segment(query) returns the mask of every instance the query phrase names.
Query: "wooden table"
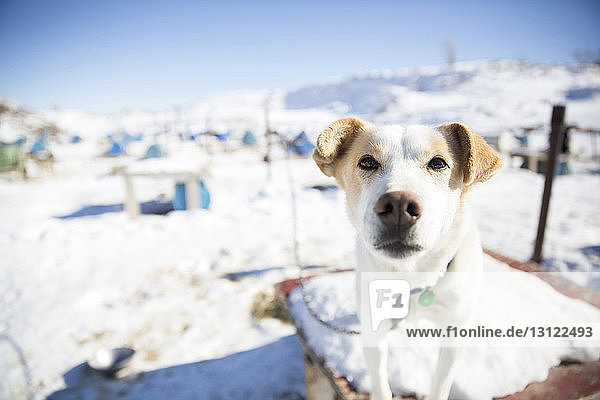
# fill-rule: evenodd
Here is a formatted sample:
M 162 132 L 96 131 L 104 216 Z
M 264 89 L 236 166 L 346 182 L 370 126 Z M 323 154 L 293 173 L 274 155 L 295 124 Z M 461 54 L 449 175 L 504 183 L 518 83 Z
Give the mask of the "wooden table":
M 186 186 L 186 203 L 187 209 L 198 209 L 201 205 L 199 195 L 199 188 L 198 181 L 204 178 L 207 174 L 205 169 L 185 171 L 168 171 L 164 170 L 148 171 L 129 171 L 123 167 L 118 167 L 113 172 L 123 175 L 125 183 L 126 198 L 124 207 L 130 218 L 135 219 L 141 214 L 141 210 L 139 202 L 136 197 L 133 180 L 140 177 L 155 178 L 170 178 L 177 182 L 185 182 Z

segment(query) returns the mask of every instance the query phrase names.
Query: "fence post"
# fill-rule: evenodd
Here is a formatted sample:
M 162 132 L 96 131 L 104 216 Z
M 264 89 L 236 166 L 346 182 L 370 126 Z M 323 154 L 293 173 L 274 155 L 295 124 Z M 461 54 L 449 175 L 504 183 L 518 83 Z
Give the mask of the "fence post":
M 542 262 L 542 250 L 549 206 L 553 181 L 556 171 L 556 165 L 558 157 L 562 148 L 565 128 L 564 121 L 566 107 L 563 105 L 554 105 L 551 120 L 550 145 L 547 155 L 545 169 L 545 182 L 540 213 L 537 233 L 532 260 L 538 263 Z

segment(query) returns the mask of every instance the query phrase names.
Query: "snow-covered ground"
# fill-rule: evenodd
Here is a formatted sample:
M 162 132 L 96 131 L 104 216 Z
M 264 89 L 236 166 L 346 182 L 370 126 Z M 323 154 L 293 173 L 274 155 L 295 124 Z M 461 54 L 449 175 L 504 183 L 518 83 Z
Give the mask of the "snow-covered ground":
M 259 136 L 259 149 L 224 152 L 216 141 L 210 154 L 195 142 L 178 140 L 168 132 L 194 133 L 209 128 L 233 133 L 232 148 L 245 130 L 264 131 L 264 106 L 268 103 L 270 127 L 288 136 L 304 129 L 313 140 L 322 128 L 347 112 L 384 122 L 433 123 L 438 120 L 461 119 L 490 136 L 508 132 L 519 134 L 518 126 L 548 124 L 553 101 L 566 101 L 569 122 L 600 128 L 600 78 L 597 69 L 575 70 L 567 67 L 523 66 L 517 63 L 458 65 L 459 75 L 448 75 L 439 70 L 424 69 L 356 78 L 346 83 L 346 91 L 356 97 L 319 104 L 310 103 L 308 93 L 292 107 L 290 93 L 227 94 L 184 109 L 155 114 L 132 112 L 114 117 L 55 110 L 40 114 L 69 133 L 83 136 L 80 144 L 50 143 L 56 161 L 53 175 L 29 181 L 0 180 L 0 376 L 0 398 L 27 398 L 27 387 L 38 400 L 64 388 L 53 398 L 95 398 L 94 389 L 120 398 L 301 398 L 304 392 L 302 351 L 291 326 L 272 319 L 254 320 L 249 313 L 256 293 L 270 290 L 275 282 L 297 275 L 293 254 L 293 225 L 287 164 L 283 151 L 275 150 L 271 181 L 267 181 L 263 139 Z M 572 174 L 556 178 L 544 251 L 546 268 L 558 271 L 600 271 L 600 178 L 598 162 L 588 161 L 593 151 L 588 135 L 577 135 L 575 141 L 584 159 L 574 164 Z M 138 160 L 156 130 L 166 132 L 155 138 L 170 152 L 164 168 L 206 168 L 212 203 L 210 210 L 176 211 L 163 216 L 145 215 L 131 221 L 123 211 L 61 219 L 89 206 L 118 205 L 125 200 L 124 178 L 109 173 L 117 166 L 155 169 L 154 163 Z M 531 256 L 544 177 L 508 166 L 490 181 L 469 194 L 479 221 L 484 246 L 524 261 Z M 345 216 L 343 193 L 334 189 L 320 191 L 310 187 L 331 184 L 308 159 L 291 159 L 290 163 L 297 198 L 299 255 L 303 264 L 353 267 L 353 231 Z M 76 368 L 101 347 L 131 346 L 138 351 L 126 371 L 132 380 L 90 385 L 91 378 Z M 132 157 L 106 158 L 98 156 L 106 149 L 98 140 L 121 129 L 133 133 L 146 133 L 146 141 L 131 146 Z M 169 179 L 138 178 L 135 183 L 140 201 L 173 197 L 175 182 Z M 379 93 L 381 79 L 389 79 L 385 89 L 392 100 L 383 108 L 357 108 L 352 99 Z M 0 139 L 8 141 L 18 136 L 17 124 L 0 124 Z M 237 282 L 224 278 L 225 273 L 247 271 Z M 543 147 L 546 139 L 540 131 L 529 140 Z M 584 279 L 579 282 L 600 288 L 600 280 Z M 408 83 L 392 81 L 404 73 Z M 354 89 L 355 79 L 366 86 Z

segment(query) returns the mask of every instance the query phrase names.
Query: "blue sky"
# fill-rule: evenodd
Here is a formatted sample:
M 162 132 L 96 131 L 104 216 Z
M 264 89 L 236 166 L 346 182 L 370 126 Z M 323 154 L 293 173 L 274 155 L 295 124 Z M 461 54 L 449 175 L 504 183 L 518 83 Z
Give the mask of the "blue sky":
M 446 1 L 407 0 L 385 1 L 170 1 L 0 0 L 0 97 L 8 96 L 22 104 L 35 109 L 55 107 L 101 112 L 114 112 L 126 109 L 156 110 L 185 105 L 223 91 L 254 89 L 291 89 L 335 76 L 345 76 L 370 70 L 444 64 L 446 60 L 444 41 L 452 40 L 459 60 L 518 58 L 535 62 L 574 63 L 574 50 L 600 51 L 600 0 L 552 1 Z

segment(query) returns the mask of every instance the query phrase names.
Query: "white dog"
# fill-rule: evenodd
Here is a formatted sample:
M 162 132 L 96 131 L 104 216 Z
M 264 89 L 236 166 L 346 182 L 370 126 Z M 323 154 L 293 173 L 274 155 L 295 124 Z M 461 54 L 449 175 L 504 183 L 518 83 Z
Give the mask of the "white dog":
M 427 307 L 419 306 L 417 294 L 411 296 L 409 314 L 400 324 L 412 322 L 425 318 L 440 325 L 446 323 L 454 325 L 471 317 L 481 280 L 482 251 L 477 228 L 464 197 L 473 184 L 489 179 L 502 164 L 500 156 L 478 135 L 465 125 L 458 123 L 446 124 L 436 128 L 421 126 L 385 126 L 381 127 L 353 118 L 345 118 L 335 122 L 319 136 L 314 159 L 323 173 L 336 179 L 340 187 L 345 190 L 349 217 L 357 232 L 357 272 L 419 272 L 420 281 L 410 280 L 413 287 L 431 288 L 436 297 L 434 303 Z M 388 346 L 385 337 L 392 324 L 388 319 L 375 348 L 365 346 L 365 356 L 372 384 L 371 400 L 388 399 L 392 397 L 387 374 L 387 360 Z M 453 371 L 461 349 L 454 347 L 441 347 L 428 399 L 447 399 L 453 380 Z M 462 274 L 446 274 L 447 271 L 466 272 Z M 360 315 L 362 319 L 370 316 Z

